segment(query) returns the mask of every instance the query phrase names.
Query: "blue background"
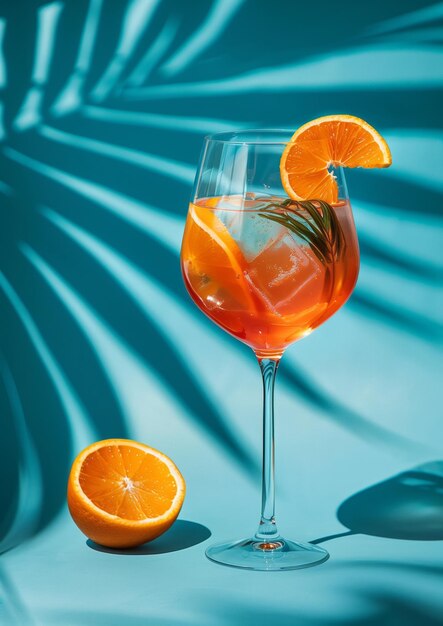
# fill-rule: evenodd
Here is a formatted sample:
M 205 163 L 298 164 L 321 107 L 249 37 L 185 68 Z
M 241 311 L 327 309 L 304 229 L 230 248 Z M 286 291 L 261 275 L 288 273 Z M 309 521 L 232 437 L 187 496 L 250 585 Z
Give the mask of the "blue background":
M 0 329 L 0 508 L 0 623 L 26 625 L 85 624 L 234 625 L 443 624 L 442 580 L 443 498 L 443 452 L 441 419 L 443 111 L 443 3 L 388 0 L 379 3 L 228 0 L 180 2 L 176 0 L 62 0 L 54 2 L 3 2 L 0 8 Z M 265 574 L 221 568 L 203 558 L 207 542 L 253 533 L 258 518 L 261 400 L 259 370 L 249 350 L 214 326 L 192 305 L 182 285 L 178 260 L 181 235 L 203 135 L 219 131 L 264 126 L 294 128 L 317 115 L 347 112 L 366 119 L 384 134 L 392 149 L 394 165 L 387 171 L 349 171 L 348 182 L 361 244 L 362 269 L 354 296 L 327 324 L 286 352 L 277 380 L 277 516 L 284 535 L 326 544 L 332 558 L 323 566 L 299 572 Z M 125 555 L 93 549 L 70 520 L 65 504 L 65 483 L 72 459 L 89 442 L 108 437 L 132 437 L 159 448 L 173 458 L 186 478 L 188 493 L 179 523 L 152 545 Z

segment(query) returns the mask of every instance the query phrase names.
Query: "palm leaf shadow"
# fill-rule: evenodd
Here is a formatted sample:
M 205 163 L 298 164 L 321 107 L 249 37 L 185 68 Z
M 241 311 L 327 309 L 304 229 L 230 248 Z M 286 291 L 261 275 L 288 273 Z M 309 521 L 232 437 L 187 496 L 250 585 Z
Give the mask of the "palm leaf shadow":
M 0 522 L 0 550 L 4 539 L 10 530 L 17 512 L 19 488 L 20 484 L 19 475 L 19 466 L 16 460 L 19 456 L 20 452 L 20 444 L 16 427 L 15 422 L 16 417 L 11 396 L 11 392 L 7 383 L 6 365 L 3 356 L 0 354 L 0 411 L 3 417 L 2 422 L 2 436 L 0 439 L 0 470 L 1 476 L 7 476 L 8 480 L 3 480 L 0 492 L 0 507 L 3 513 Z
M 359 241 L 360 251 L 364 261 L 367 259 L 383 266 L 388 270 L 405 273 L 405 275 L 409 276 L 432 283 L 440 284 L 443 280 L 443 269 L 435 265 L 407 255 L 401 254 L 396 250 L 390 250 L 388 247 L 380 245 L 375 239 L 362 232 L 359 236 Z
M 441 342 L 443 338 L 443 325 L 414 311 L 409 311 L 403 307 L 399 307 L 381 299 L 380 297 L 375 298 L 371 294 L 365 293 L 358 288 L 350 300 L 348 306 L 357 312 L 362 313 L 366 316 L 380 320 L 409 334 L 415 335 L 433 344 L 437 342 Z
M 179 191 L 184 184 L 188 200 L 195 170 L 201 149 L 202 137 L 206 134 L 223 130 L 236 128 L 241 122 L 232 121 L 231 125 L 222 120 L 217 128 L 217 118 L 211 118 L 210 122 L 202 119 L 197 127 L 198 117 L 189 115 L 188 127 L 184 118 L 181 129 L 178 123 L 174 126 L 174 118 L 170 116 L 170 128 L 165 127 L 160 115 L 158 120 L 153 120 L 149 126 L 144 126 L 141 122 L 129 124 L 115 121 L 109 122 L 94 117 L 90 118 L 83 115 L 83 109 L 79 109 L 79 114 L 50 124 L 49 128 L 66 134 L 67 138 L 79 138 L 78 145 L 66 152 L 66 156 L 72 160 L 72 154 L 78 150 L 85 153 L 85 158 L 95 158 L 88 155 L 88 150 L 81 146 L 81 140 L 86 138 L 142 154 L 151 153 L 161 159 L 167 159 L 181 163 L 192 171 L 192 176 L 187 182 L 176 178 L 174 183 Z M 127 185 L 126 176 L 122 173 L 118 180 L 109 177 L 105 184 L 117 184 L 123 190 L 122 185 L 126 186 L 125 192 L 131 194 L 143 192 L 146 200 L 147 189 L 156 193 L 162 189 L 161 204 L 165 205 L 164 187 L 160 180 L 154 185 L 140 189 L 139 183 L 130 189 Z M 64 149 L 63 136 L 50 140 L 48 132 L 48 139 L 42 136 L 41 141 L 46 143 L 45 155 L 54 150 L 55 156 Z M 132 177 L 138 173 L 142 163 L 131 162 L 134 171 Z M 168 175 L 167 166 L 159 173 L 161 177 Z M 106 169 L 97 168 L 103 176 L 108 176 Z M 174 204 L 169 195 L 169 191 L 176 192 L 168 189 L 168 206 Z M 74 168 L 84 165 L 77 160 L 73 162 Z M 149 194 L 150 202 L 158 202 Z M 123 159 L 119 161 L 129 170 Z M 179 209 L 187 204 L 177 204 Z M 107 163 L 111 155 L 107 154 Z M 76 172 L 70 168 L 71 174 Z M 101 111 L 98 106 L 95 110 Z
M 319 97 L 318 90 L 308 88 L 297 93 L 297 106 L 294 112 L 294 94 L 290 92 L 279 92 L 277 101 L 274 93 L 261 93 L 253 112 L 256 122 L 253 127 L 271 127 L 294 128 L 303 123 L 318 116 L 342 110 L 357 111 L 364 119 L 382 122 L 376 124 L 377 128 L 400 128 L 441 130 L 441 89 L 427 89 L 426 94 L 427 107 L 423 107 L 423 95 L 421 91 L 404 88 L 394 90 L 382 87 L 377 90 L 378 98 L 374 98 L 374 90 L 363 85 L 356 91 L 347 91 L 345 108 L 343 90 L 336 90 L 332 84 L 327 94 L 327 105 L 323 97 Z M 179 95 L 149 101 L 149 111 L 173 116 L 179 111 L 181 115 L 194 116 L 199 113 L 207 116 L 209 110 L 214 118 L 224 118 L 228 112 L 235 112 L 235 116 L 241 124 L 251 126 L 251 94 L 227 94 L 219 93 L 216 98 L 209 96 L 182 99 Z M 122 105 L 125 110 L 137 113 L 147 111 L 147 102 L 126 100 Z M 370 192 L 371 187 L 368 181 L 366 172 L 359 181 Z M 380 116 L 380 103 L 381 99 L 384 105 L 383 116 Z M 403 107 L 406 100 L 409 107 Z
M 134 199 L 141 202 L 146 202 L 146 197 L 149 193 L 149 202 L 155 206 L 165 207 L 165 189 L 167 189 L 167 212 L 182 214 L 189 200 L 191 182 L 175 178 L 169 173 L 167 163 L 161 164 L 162 172 L 158 169 L 151 169 L 141 163 L 129 162 L 122 158 L 117 160 L 104 154 L 98 155 L 89 150 L 74 148 L 44 138 L 38 132 L 30 131 L 16 140 L 14 146 L 28 159 L 32 159 L 34 163 L 29 165 L 48 178 L 55 178 L 53 170 L 81 180 L 85 180 Z M 35 177 L 35 185 L 39 192 L 44 192 L 43 186 L 39 182 L 39 177 Z M 91 172 L 94 172 L 94 177 L 91 181 Z M 9 157 L 9 152 L 7 148 L 6 153 Z M 140 184 L 142 175 L 143 184 Z M 183 163 L 189 168 L 189 164 Z M 196 149 L 196 158 L 198 153 Z
M 145 613 L 141 615 L 131 614 L 127 612 L 102 610 L 96 609 L 88 610 L 76 609 L 69 611 L 69 615 L 79 624 L 86 624 L 90 623 L 96 626 L 108 626 L 111 624 L 125 624 L 125 626 L 145 626 L 150 623 L 160 626 L 195 626 L 195 621 L 191 618 L 182 617 L 182 618 L 167 616 L 158 617 L 158 613 L 151 614 Z M 52 610 L 47 615 L 55 619 L 58 623 L 62 623 L 65 618 L 65 611 L 57 610 Z
M 225 603 L 212 592 L 203 597 L 198 597 L 199 610 L 211 615 L 217 613 L 220 626 L 239 626 L 245 624 L 254 624 L 254 626 L 266 626 L 271 623 L 280 626 L 294 626 L 299 624 L 305 626 L 391 626 L 398 624 L 405 626 L 441 626 L 441 619 L 435 608 L 427 603 L 419 593 L 407 595 L 394 589 L 384 589 L 379 583 L 366 583 L 365 588 L 355 595 L 360 606 L 358 610 L 347 613 L 346 618 L 339 614 L 322 615 L 318 613 L 309 613 L 297 606 L 270 606 L 266 604 L 259 605 L 243 600 L 232 598 L 229 603 Z M 388 573 L 394 578 L 399 574 L 396 562 L 367 561 L 359 567 L 364 571 L 365 564 L 378 570 L 385 586 L 387 581 L 382 575 Z M 343 568 L 339 568 L 339 574 L 355 575 L 355 561 L 345 560 Z M 403 564 L 403 570 L 411 576 L 421 571 L 415 564 Z M 439 568 L 434 568 L 426 574 L 435 582 L 440 573 Z M 335 568 L 332 562 L 327 568 Z M 315 572 L 317 576 L 321 573 Z
M 80 68 L 76 68 L 76 62 L 82 46 L 82 37 L 84 30 L 88 29 L 87 38 L 90 44 L 93 39 L 92 29 L 94 24 L 87 17 L 92 4 L 92 13 L 96 13 L 96 8 L 102 0 L 95 1 L 85 0 L 78 0 L 74 3 L 65 1 L 59 19 L 54 46 L 54 52 L 50 61 L 50 77 L 45 86 L 45 94 L 42 109 L 42 118 L 45 119 L 49 116 L 55 102 L 64 89 L 69 78 L 80 79 L 84 76 L 85 70 L 88 64 L 84 52 L 81 56 Z M 96 63 L 88 68 L 92 75 L 89 80 L 93 79 L 94 75 L 101 70 L 101 65 L 98 61 L 98 56 L 107 55 L 107 46 L 109 37 L 101 39 L 101 48 L 96 48 Z M 112 18 L 110 14 L 106 22 L 106 26 L 109 30 L 109 34 L 113 33 L 114 23 L 118 23 L 122 8 L 118 2 L 113 7 Z M 72 66 L 74 70 L 67 80 L 67 73 Z
M 157 373 L 174 392 L 190 414 L 196 416 L 197 422 L 214 435 L 248 471 L 255 471 L 256 466 L 249 454 L 224 424 L 224 420 L 217 408 L 210 400 L 197 380 L 188 370 L 185 362 L 176 352 L 173 345 L 154 327 L 148 323 L 138 307 L 129 303 L 124 290 L 115 284 L 114 289 L 119 289 L 116 297 L 112 288 L 114 280 L 91 260 L 85 261 L 86 266 L 82 272 L 78 247 L 71 243 L 72 255 L 68 260 L 66 251 L 70 249 L 69 242 L 63 246 L 64 254 L 60 256 L 60 245 L 57 237 L 48 237 L 45 227 L 34 223 L 28 230 L 26 238 L 38 242 L 36 247 L 39 251 L 44 249 L 46 255 L 52 253 L 51 259 L 58 268 L 63 267 L 63 276 L 69 276 L 69 281 L 76 286 L 79 293 L 86 293 L 101 314 L 125 340 Z M 143 271 L 151 271 L 153 264 L 162 268 L 163 282 L 169 286 L 180 286 L 182 297 L 184 297 L 183 288 L 179 279 L 178 261 L 170 252 L 153 239 L 147 247 L 146 235 L 142 235 L 113 216 L 106 216 L 107 229 L 101 228 L 101 232 L 107 234 L 106 241 L 112 241 L 117 237 L 121 248 L 121 235 L 124 234 L 123 250 L 127 252 L 130 241 L 131 258 L 142 264 Z M 81 215 L 86 216 L 86 222 L 94 233 L 97 228 L 97 222 L 91 219 L 91 211 L 82 209 L 84 202 L 83 198 L 79 203 L 78 195 L 74 194 L 76 199 L 75 208 L 76 219 Z M 60 199 L 49 192 L 52 186 L 45 190 L 44 196 L 52 202 Z M 135 316 L 132 324 L 126 327 L 128 315 Z M 121 314 L 122 302 L 125 302 L 125 323 Z M 30 179 L 40 178 L 31 172 Z M 167 359 L 159 359 L 159 355 L 168 355 Z M 76 376 L 75 371 L 71 369 L 71 375 Z M 26 202 L 32 201 L 29 194 Z M 97 214 L 103 213 L 94 207 Z M 53 188 L 60 187 L 57 182 Z
M 369 301 L 369 299 L 356 295 L 353 302 L 357 305 L 358 310 L 365 310 L 374 314 L 376 313 L 379 318 L 388 320 L 407 330 L 427 339 L 432 340 L 441 336 L 441 329 L 439 325 L 424 317 L 416 314 L 411 314 L 405 311 L 374 300 Z M 397 264 L 412 270 L 424 271 L 420 265 L 415 266 L 410 262 L 402 262 L 401 257 Z M 378 249 L 378 258 L 389 259 L 393 265 L 395 256 L 386 253 L 382 254 Z M 375 255 L 374 246 L 370 247 L 372 254 Z M 111 173 L 113 168 L 107 168 Z M 172 279 L 171 273 L 167 278 Z M 365 239 L 362 244 L 365 246 Z
M 80 246 L 68 238 L 57 229 L 48 225 L 50 243 L 62 240 L 64 254 L 61 260 L 59 252 L 60 244 L 52 245 L 46 242 L 44 247 L 34 238 L 34 244 L 37 250 L 44 248 L 43 256 L 51 266 L 57 265 L 57 270 L 63 277 L 92 307 L 95 312 L 106 321 L 113 330 L 162 380 L 201 427 L 225 447 L 228 452 L 250 472 L 257 468 L 249 453 L 240 443 L 227 426 L 219 410 L 206 393 L 199 380 L 193 375 L 184 359 L 168 339 L 167 333 L 163 333 L 160 324 L 155 325 L 146 316 L 138 303 L 127 297 L 127 293 L 117 280 Z M 124 317 L 122 313 L 122 301 L 124 305 Z
M 34 53 L 36 37 L 36 28 L 37 18 L 36 13 L 31 10 L 24 11 L 20 9 L 20 3 L 2 3 L 1 9 L 7 19 L 3 46 L 7 77 L 7 87 L 2 94 L 2 99 L 4 103 L 5 117 L 5 127 L 11 127 L 29 88 L 30 78 L 34 61 Z M 17 41 L 21 41 L 21 52 L 17 55 Z
M 63 354 L 63 370 L 67 381 L 73 381 L 75 389 L 84 407 L 88 407 L 88 417 L 91 421 L 91 428 L 101 439 L 112 435 L 122 437 L 128 436 L 128 432 L 117 397 L 104 369 L 91 346 L 71 316 L 52 297 L 52 292 L 48 291 L 46 284 L 40 282 L 24 261 L 22 255 L 17 253 L 17 241 L 27 240 L 34 235 L 41 238 L 43 246 L 49 245 L 48 238 L 43 231 L 34 211 L 28 208 L 33 206 L 33 191 L 27 192 L 16 186 L 17 191 L 9 203 L 9 238 L 2 247 L 2 263 L 12 283 L 20 284 L 20 293 L 37 327 L 46 329 L 43 334 L 44 340 L 52 354 Z M 19 174 L 7 159 L 2 159 L 2 169 L 14 180 Z M 94 380 L 92 385 L 89 372 L 94 372 Z
M 128 437 L 129 430 L 122 414 L 122 408 L 108 377 L 105 368 L 69 311 L 60 306 L 59 302 L 47 285 L 30 267 L 21 254 L 15 253 L 14 258 L 14 268 L 26 277 L 21 286 L 21 294 L 42 334 L 49 348 L 56 357 L 67 378 L 71 383 L 88 413 L 93 431 L 98 438 L 119 437 Z M 45 235 L 43 245 L 48 246 L 48 240 Z M 91 380 L 91 372 L 95 373 Z
M 352 172 L 351 183 L 354 197 L 357 203 L 359 198 L 371 198 L 371 202 L 379 204 L 383 206 L 387 205 L 394 209 L 408 213 L 434 217 L 442 217 L 443 213 L 440 193 L 425 185 L 406 178 L 394 178 L 382 172 L 370 172 L 370 180 L 365 180 L 364 174 L 357 169 Z
M 356 296 L 355 302 L 359 311 L 371 311 L 377 313 L 377 318 L 389 323 L 394 323 L 400 327 L 413 332 L 421 336 L 426 339 L 432 340 L 440 336 L 440 330 L 438 325 L 420 315 L 409 313 L 386 303 L 373 302 L 369 302 L 367 298 Z M 363 251 L 368 252 L 379 261 L 405 269 L 412 273 L 429 276 L 434 276 L 434 271 L 425 265 L 411 260 L 402 258 L 382 250 L 374 244 L 363 238 Z M 108 171 L 111 173 L 115 167 L 107 167 Z
M 282 360 L 280 375 L 292 391 L 317 410 L 346 430 L 366 441 L 370 441 L 376 444 L 396 448 L 409 449 L 418 448 L 418 444 L 407 438 L 386 428 L 373 423 L 372 421 L 346 406 L 321 389 L 320 385 L 310 379 L 297 367 Z
M 299 377 L 296 381 L 293 376 L 290 382 L 292 387 L 294 387 L 312 402 L 323 411 L 331 415 L 342 415 L 341 423 L 354 431 L 363 430 L 362 436 L 367 438 L 372 432 L 372 436 L 383 435 L 375 427 L 371 429 L 371 425 L 366 423 L 364 419 L 354 413 L 352 420 L 350 417 L 352 412 L 342 406 L 336 407 L 331 399 L 318 391 L 316 396 L 312 394 L 313 387 L 308 385 L 306 379 L 302 382 Z M 163 269 L 169 269 L 163 279 L 169 288 L 173 288 L 176 297 L 184 297 L 183 291 L 177 283 L 177 260 L 168 253 L 166 255 L 161 245 L 152 241 L 150 245 L 152 255 Z M 137 234 L 128 233 L 128 241 L 132 240 L 131 249 L 131 258 L 136 259 L 142 267 L 146 267 L 146 241 L 144 235 L 140 240 L 140 245 L 135 244 L 138 239 Z M 121 224 L 117 229 L 118 218 L 106 219 L 105 229 L 103 233 L 107 241 L 116 241 L 115 233 L 118 232 L 121 236 L 122 228 Z M 77 201 L 75 218 L 78 220 L 80 213 L 82 217 L 82 222 L 87 223 L 89 228 L 94 232 L 97 228 L 97 224 L 94 224 L 94 217 L 90 211 L 78 211 L 79 206 Z M 117 247 L 122 248 L 120 238 L 117 237 Z M 123 251 L 126 252 L 127 242 L 123 246 Z M 113 219 L 117 220 L 116 225 L 112 224 Z M 351 424 L 355 424 L 356 428 L 352 428 Z M 387 435 L 384 439 L 390 439 Z
M 29 434 L 37 453 L 43 491 L 35 531 L 39 530 L 46 526 L 58 512 L 64 502 L 67 476 L 69 471 L 72 445 L 70 428 L 66 420 L 60 418 L 64 413 L 63 406 L 58 395 L 54 393 L 51 379 L 35 348 L 33 341 L 26 332 L 11 303 L 7 300 L 2 309 L 2 328 L 8 331 L 2 333 L 2 346 L 9 368 L 12 373 Z M 18 428 L 17 416 L 14 415 L 14 427 Z M 23 454 L 23 441 L 17 441 Z M 13 449 L 14 437 L 8 444 Z M 30 384 L 30 372 L 32 372 L 32 384 Z M 15 457 L 17 462 L 20 458 L 20 454 Z M 3 475 L 10 476 L 9 470 Z M 30 478 L 37 480 L 38 475 Z M 4 291 L 0 294 L 4 300 Z M 22 355 L 27 355 L 24 360 Z
M 224 427 L 222 417 L 194 376 L 186 368 L 186 358 L 178 353 L 166 336 L 160 336 L 136 302 L 132 303 L 120 285 L 70 243 L 33 216 L 37 198 L 63 211 L 150 276 L 162 281 L 165 289 L 180 303 L 188 302 L 177 269 L 177 259 L 165 246 L 100 208 L 66 187 L 49 184 L 40 174 L 23 176 L 24 170 L 4 158 L 2 176 L 19 191 L 18 215 L 7 221 L 3 239 L 10 240 L 2 253 L 6 274 L 19 293 L 88 412 L 94 429 L 101 436 L 127 433 L 127 427 L 117 395 L 102 364 L 75 321 L 41 277 L 14 249 L 15 241 L 31 242 L 59 273 L 97 310 L 119 336 L 162 378 L 179 401 L 216 440 L 231 446 L 232 454 L 251 466 L 246 452 Z M 119 58 L 118 43 L 125 15 L 131 3 L 123 1 L 103 15 L 95 36 L 93 55 L 83 69 L 81 95 L 86 103 L 111 64 L 122 63 L 119 79 L 103 104 L 118 111 L 122 103 L 125 110 L 146 111 L 146 102 L 124 102 L 124 83 L 151 45 L 155 34 L 171 11 L 176 11 L 180 25 L 173 42 L 152 68 L 151 84 L 168 84 L 167 72 L 162 71 L 191 40 L 198 25 L 203 26 L 209 7 L 198 2 L 191 16 L 180 4 L 161 1 L 152 22 L 129 56 Z M 143 201 L 149 192 L 149 199 L 166 213 L 179 214 L 189 198 L 189 185 L 123 161 L 117 163 L 43 139 L 35 131 L 10 136 L 9 143 L 38 159 L 64 165 L 67 171 L 98 181 Z M 4 317 L 11 336 L 4 332 L 5 353 L 12 366 L 43 465 L 50 445 L 37 431 L 41 414 L 49 432 L 58 433 L 70 455 L 69 429 L 51 430 L 51 419 L 64 413 L 49 379 L 30 342 L 7 305 Z M 383 104 L 383 121 L 389 127 L 440 128 L 440 89 L 426 86 L 427 110 L 423 106 L 423 93 L 413 88 L 380 89 L 376 99 L 370 86 L 360 85 L 357 90 L 344 93 L 331 86 L 327 99 L 328 106 L 339 111 L 344 105 L 370 120 L 380 118 L 380 100 Z M 84 119 L 81 106 L 54 124 L 61 130 L 140 150 L 154 145 L 159 157 L 174 155 L 186 164 L 196 163 L 201 140 L 198 131 L 184 135 L 162 129 L 104 125 Z M 42 0 L 31 0 L 31 11 L 22 12 L 18 3 L 8 3 L 0 10 L 8 19 L 4 48 L 7 62 L 6 124 L 11 130 L 15 116 L 30 89 L 36 34 L 36 10 L 46 3 Z M 76 77 L 75 54 L 88 2 L 64 3 L 41 110 L 45 123 L 53 103 L 62 88 Z M 300 397 L 362 437 L 398 444 L 398 438 L 378 428 L 317 388 L 301 372 L 284 364 L 280 375 Z M 178 90 L 174 97 L 149 101 L 149 111 L 175 115 L 209 116 L 223 119 L 230 109 L 243 125 L 251 120 L 250 92 L 183 98 Z M 395 207 L 412 213 L 439 214 L 440 197 L 424 185 L 374 175 L 361 181 L 357 172 L 358 194 L 385 200 L 392 197 Z M 294 119 L 294 93 L 262 93 L 255 101 L 254 118 L 262 118 L 264 126 L 295 124 L 325 113 L 325 98 L 319 98 L 316 90 L 297 92 L 297 120 Z M 351 303 L 355 311 L 431 341 L 442 338 L 438 324 L 358 291 Z M 177 81 L 230 77 L 232 56 L 221 34 L 211 44 L 209 56 L 203 55 L 178 73 Z M 380 249 L 366 237 L 362 243 L 363 254 L 389 270 L 401 271 L 435 283 L 441 275 L 430 266 Z M 349 44 L 347 25 L 341 24 L 339 29 L 329 29 L 320 46 L 325 53 L 342 50 Z M 260 51 L 262 65 L 274 65 L 279 53 L 286 64 L 290 41 L 283 38 L 280 47 Z M 312 52 L 309 32 L 289 50 L 301 64 Z M 241 73 L 257 66 L 257 60 L 240 54 L 235 60 Z M 289 28 L 284 0 L 272 18 L 283 28 Z M 53 499 L 46 521 L 55 515 L 63 499 L 59 495 Z M 248 15 L 244 9 L 231 26 L 239 31 Z M 59 463 L 60 476 L 66 475 L 66 459 L 55 457 L 52 469 Z M 389 3 L 381 9 L 380 19 L 392 17 Z M 268 14 L 257 13 L 256 22 L 267 26 Z M 301 10 L 305 18 L 318 9 L 305 5 Z M 65 496 L 61 478 L 54 486 Z M 29 372 L 35 370 L 34 383 L 29 385 Z M 45 468 L 45 483 L 54 479 Z M 228 338 L 233 349 L 242 349 Z M 164 350 L 168 359 L 158 358 Z M 75 69 L 65 72 L 66 65 Z

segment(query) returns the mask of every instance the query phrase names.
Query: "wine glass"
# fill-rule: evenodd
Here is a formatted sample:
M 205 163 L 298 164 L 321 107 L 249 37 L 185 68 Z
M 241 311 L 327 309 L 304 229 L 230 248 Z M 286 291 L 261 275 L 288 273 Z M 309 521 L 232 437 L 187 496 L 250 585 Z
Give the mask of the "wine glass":
M 289 345 L 307 335 L 340 308 L 350 295 L 356 282 L 359 266 L 359 248 L 343 171 L 340 167 L 331 172 L 336 178 L 339 189 L 339 201 L 332 206 L 315 199 L 308 202 L 295 202 L 288 197 L 282 186 L 279 167 L 280 158 L 292 134 L 285 130 L 258 130 L 216 134 L 205 139 L 186 223 L 181 250 L 181 267 L 186 288 L 196 305 L 213 321 L 226 331 L 252 348 L 259 362 L 263 379 L 263 450 L 261 515 L 257 532 L 249 538 L 212 545 L 205 553 L 211 560 L 227 565 L 256 570 L 281 570 L 302 568 L 326 561 L 329 555 L 322 547 L 286 539 L 279 534 L 274 514 L 274 422 L 273 397 L 275 376 L 281 356 Z

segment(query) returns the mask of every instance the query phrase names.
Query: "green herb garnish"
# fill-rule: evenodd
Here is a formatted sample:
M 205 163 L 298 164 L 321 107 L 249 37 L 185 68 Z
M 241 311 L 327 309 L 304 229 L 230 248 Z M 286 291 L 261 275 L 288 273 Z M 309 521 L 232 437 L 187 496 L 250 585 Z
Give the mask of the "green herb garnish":
M 345 248 L 345 238 L 340 224 L 334 210 L 328 203 L 317 199 L 301 201 L 287 199 L 280 203 L 269 203 L 259 212 L 260 216 L 283 225 L 305 241 L 323 264 L 327 264 L 339 260 Z

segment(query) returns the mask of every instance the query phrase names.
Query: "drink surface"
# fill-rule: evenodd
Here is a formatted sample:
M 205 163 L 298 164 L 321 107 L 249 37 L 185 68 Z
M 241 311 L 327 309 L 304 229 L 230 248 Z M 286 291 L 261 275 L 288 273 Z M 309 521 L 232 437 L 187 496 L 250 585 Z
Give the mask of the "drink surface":
M 279 356 L 289 344 L 307 335 L 340 308 L 350 295 L 357 279 L 359 264 L 359 251 L 351 209 L 348 203 L 343 202 L 333 208 L 342 232 L 345 244 L 341 254 L 331 259 L 320 259 L 308 242 L 286 227 L 259 214 L 272 203 L 279 203 L 286 198 L 251 196 L 246 200 L 237 195 L 202 199 L 190 204 L 182 245 L 181 262 L 185 284 L 193 300 L 202 311 L 225 330 L 250 346 L 261 356 Z M 312 218 L 307 214 L 302 216 L 308 227 Z

